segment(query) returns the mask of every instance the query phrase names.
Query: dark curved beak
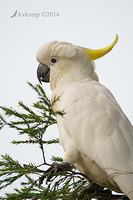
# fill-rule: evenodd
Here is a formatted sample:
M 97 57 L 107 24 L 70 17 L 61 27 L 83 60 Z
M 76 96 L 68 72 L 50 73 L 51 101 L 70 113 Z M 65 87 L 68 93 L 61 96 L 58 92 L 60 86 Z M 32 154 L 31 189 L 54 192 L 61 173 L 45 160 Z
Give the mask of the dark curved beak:
M 40 63 L 37 69 L 37 77 L 40 83 L 45 82 L 50 82 L 50 68 L 48 66 L 41 64 Z

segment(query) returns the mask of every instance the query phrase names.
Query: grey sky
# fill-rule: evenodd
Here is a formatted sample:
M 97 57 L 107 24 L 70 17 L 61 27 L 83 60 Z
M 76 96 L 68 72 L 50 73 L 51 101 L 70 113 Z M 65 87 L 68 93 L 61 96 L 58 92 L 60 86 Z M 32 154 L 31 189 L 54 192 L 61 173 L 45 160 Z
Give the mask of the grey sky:
M 70 42 L 82 46 L 95 49 L 105 47 L 113 42 L 116 32 L 119 36 L 119 42 L 109 54 L 95 62 L 98 75 L 101 83 L 110 89 L 114 95 L 131 122 L 133 122 L 133 77 L 133 58 L 132 54 L 133 38 L 133 0 L 74 0 L 70 1 L 54 0 L 40 0 L 26 1 L 14 0 L 10 1 L 6 0 L 0 0 L 0 41 L 1 64 L 0 67 L 0 88 L 1 92 L 0 105 L 19 109 L 17 105 L 18 101 L 21 100 L 28 105 L 31 105 L 36 100 L 36 96 L 26 83 L 29 81 L 34 84 L 38 83 L 36 76 L 37 63 L 36 58 L 36 51 L 42 44 L 52 40 L 61 40 Z M 42 158 L 38 149 L 31 145 L 30 147 L 24 146 L 17 147 L 10 144 L 13 139 L 18 138 L 13 130 L 5 128 L 0 132 L 0 154 L 10 153 L 14 158 L 26 163 L 31 162 L 39 163 L 42 162 Z M 53 146 L 48 153 L 47 159 L 50 159 L 51 155 L 63 155 L 63 151 L 61 147 L 59 147 L 55 150 Z M 49 130 L 49 138 L 58 136 L 56 125 Z M 51 92 L 48 84 L 43 84 L 44 89 L 45 89 L 50 97 Z M 11 18 L 14 14 L 15 16 Z

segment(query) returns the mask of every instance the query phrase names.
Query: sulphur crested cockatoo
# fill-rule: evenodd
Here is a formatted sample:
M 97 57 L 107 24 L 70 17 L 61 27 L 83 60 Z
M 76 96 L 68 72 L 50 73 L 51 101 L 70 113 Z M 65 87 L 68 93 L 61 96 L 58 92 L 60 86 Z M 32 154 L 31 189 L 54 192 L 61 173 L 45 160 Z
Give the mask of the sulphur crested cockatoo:
M 102 186 L 113 190 L 117 192 L 122 192 L 131 199 L 133 199 L 133 127 L 110 91 L 99 82 L 98 77 L 95 71 L 94 60 L 103 56 L 111 50 L 117 42 L 118 36 L 116 35 L 114 42 L 109 46 L 103 49 L 95 50 L 85 48 L 65 42 L 57 41 L 52 41 L 42 46 L 37 53 L 37 59 L 40 63 L 37 70 L 38 80 L 45 82 L 50 82 L 52 93 L 51 101 L 55 101 L 53 100 L 58 97 L 60 99 L 53 104 L 53 111 L 63 111 L 66 113 L 62 116 L 57 113 L 57 124 L 59 131 L 59 143 L 63 146 L 65 153 L 63 161 L 65 163 L 74 164 L 79 171 L 86 175 L 89 179 Z

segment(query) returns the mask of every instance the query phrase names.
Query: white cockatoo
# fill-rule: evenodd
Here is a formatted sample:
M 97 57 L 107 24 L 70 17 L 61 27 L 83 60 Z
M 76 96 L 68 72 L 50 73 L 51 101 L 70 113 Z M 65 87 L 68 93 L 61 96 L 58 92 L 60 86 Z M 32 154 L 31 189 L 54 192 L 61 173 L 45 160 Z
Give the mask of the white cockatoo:
M 39 81 L 50 82 L 52 93 L 51 101 L 53 102 L 55 98 L 59 97 L 59 100 L 54 103 L 53 108 L 54 111 L 63 111 L 66 113 L 62 116 L 57 113 L 57 124 L 59 132 L 59 143 L 63 146 L 65 153 L 63 161 L 65 163 L 74 164 L 79 171 L 87 176 L 92 181 L 104 187 L 109 188 L 117 192 L 122 192 L 131 199 L 133 199 L 133 127 L 110 91 L 106 87 L 99 83 L 98 77 L 95 71 L 94 60 L 103 56 L 111 50 L 117 42 L 118 36 L 116 35 L 114 42 L 109 46 L 103 49 L 95 50 L 85 48 L 65 42 L 57 41 L 52 41 L 42 46 L 37 53 L 37 61 L 40 63 L 38 67 L 37 73 Z

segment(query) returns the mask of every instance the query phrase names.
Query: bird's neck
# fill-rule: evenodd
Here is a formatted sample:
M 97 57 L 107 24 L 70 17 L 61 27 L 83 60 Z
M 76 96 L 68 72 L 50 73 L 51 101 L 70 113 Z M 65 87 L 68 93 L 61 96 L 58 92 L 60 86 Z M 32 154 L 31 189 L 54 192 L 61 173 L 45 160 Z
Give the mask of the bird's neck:
M 63 69 L 54 70 L 50 72 L 50 86 L 52 91 L 53 91 L 57 88 L 64 88 L 69 86 L 73 83 L 76 82 L 89 81 L 87 82 L 94 80 L 99 82 L 98 77 L 94 70 L 94 65 L 90 65 L 83 68 L 80 67 L 80 66 L 75 69 L 76 68 L 69 68 L 69 70 L 66 69 L 68 68 L 61 70 Z

